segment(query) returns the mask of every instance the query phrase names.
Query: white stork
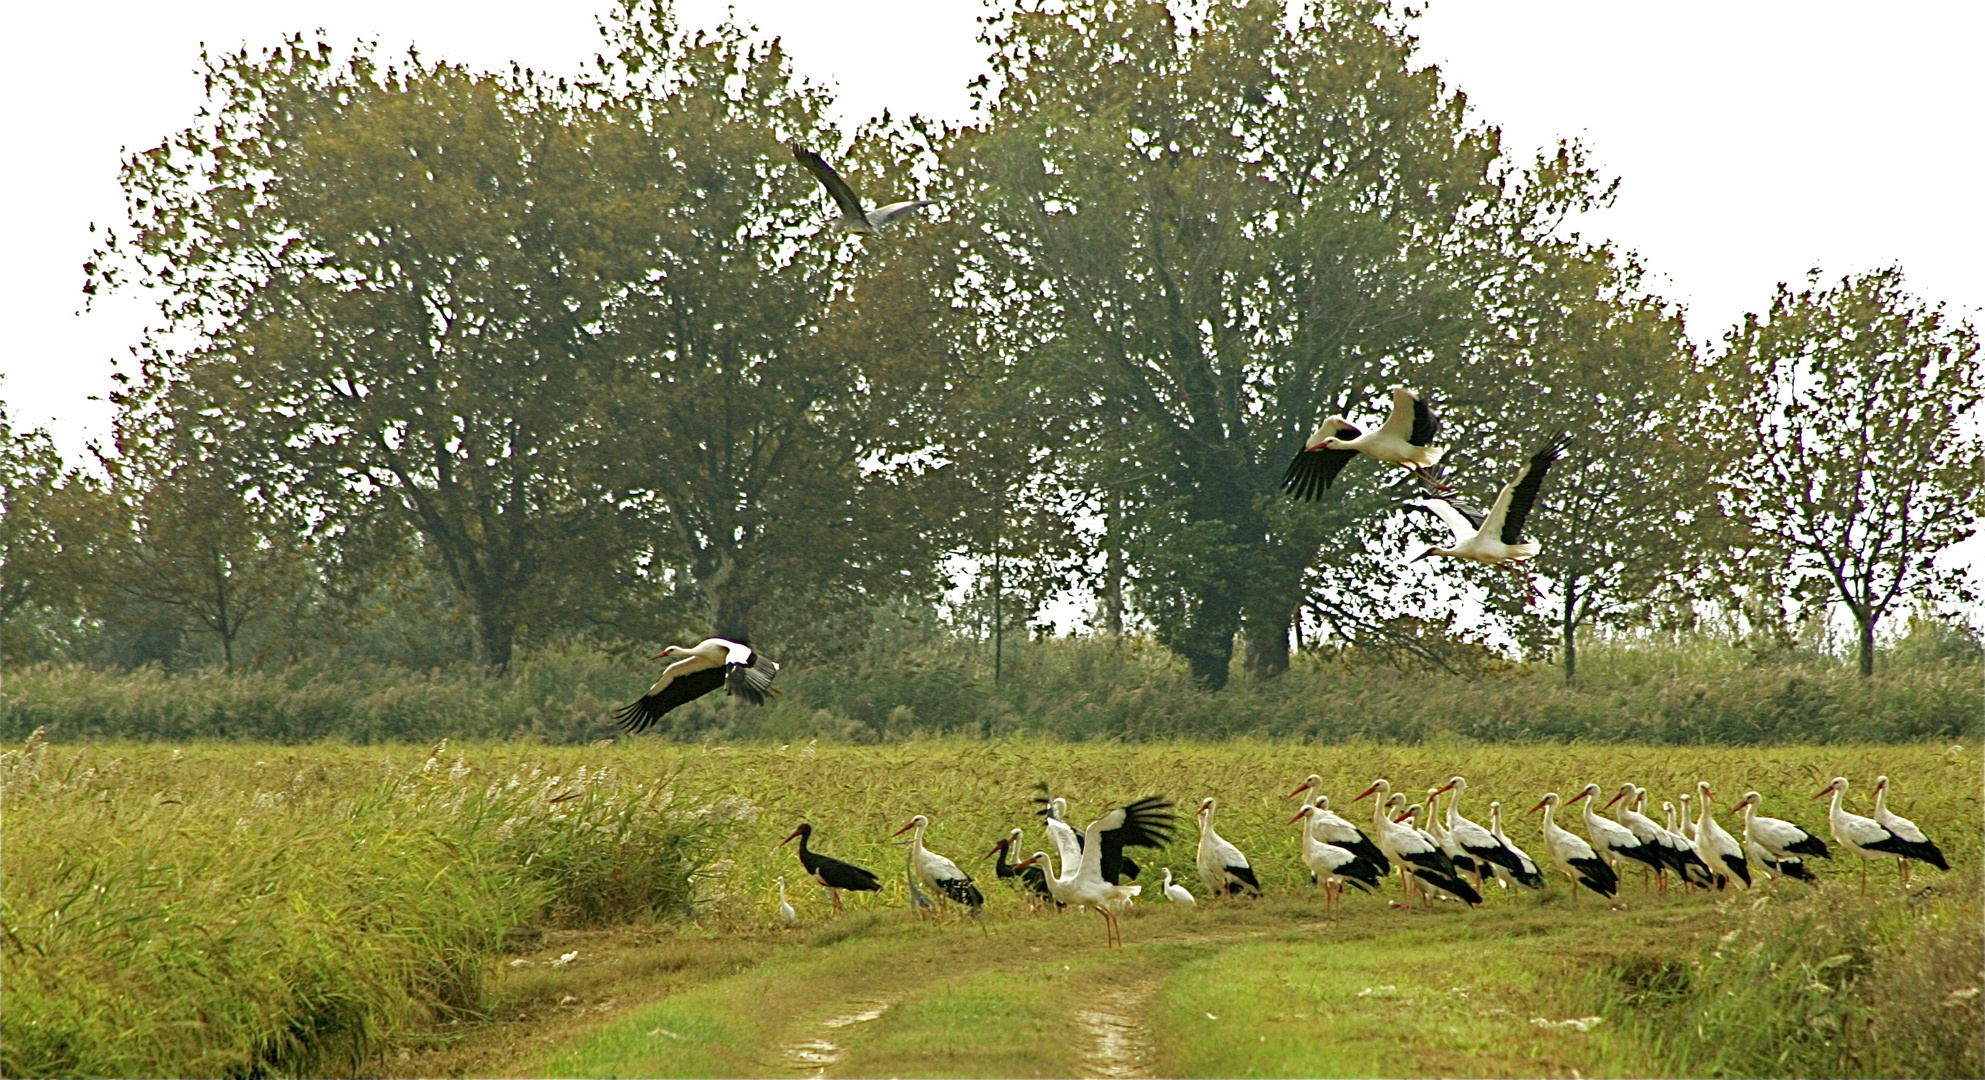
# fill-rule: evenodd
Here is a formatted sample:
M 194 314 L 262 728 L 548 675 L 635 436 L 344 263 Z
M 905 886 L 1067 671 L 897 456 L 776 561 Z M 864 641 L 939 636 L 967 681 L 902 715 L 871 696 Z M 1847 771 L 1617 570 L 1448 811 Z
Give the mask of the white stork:
M 1618 794 L 1606 806 L 1621 803 L 1616 815 L 1621 825 L 1650 850 L 1657 852 L 1668 868 L 1672 869 L 1686 883 L 1707 886 L 1711 879 L 1708 869 L 1695 854 L 1691 844 L 1669 828 L 1664 828 L 1640 811 L 1646 796 L 1645 789 L 1629 782 L 1623 784 Z M 1670 827 L 1673 823 L 1673 806 L 1666 803 Z M 1658 879 L 1665 890 L 1665 874 Z M 1661 875 L 1661 870 L 1657 867 L 1655 873 Z
M 1707 781 L 1699 781 L 1697 787 L 1701 803 L 1700 816 L 1695 829 L 1694 846 L 1696 853 L 1711 870 L 1717 889 L 1726 889 L 1732 879 L 1738 880 L 1746 890 L 1751 886 L 1751 873 L 1742 848 L 1735 840 L 1714 818 L 1712 812 L 1713 793 Z
M 864 210 L 861 201 L 841 176 L 816 152 L 795 142 L 789 146 L 794 156 L 822 185 L 841 211 L 833 225 L 842 232 L 865 235 L 873 232 L 916 210 L 932 205 L 932 200 L 909 200 L 892 203 L 873 210 Z
M 644 696 L 616 712 L 616 722 L 631 734 L 644 731 L 670 710 L 724 686 L 731 695 L 761 706 L 767 695 L 778 693 L 771 685 L 780 665 L 758 655 L 748 642 L 711 637 L 688 649 L 673 644 L 648 659 L 674 658 Z
M 1068 800 L 1063 797 L 1048 798 L 1044 795 L 1034 800 L 1043 806 L 1037 813 L 1043 818 L 1044 828 L 1056 846 L 1057 857 L 1063 865 L 1080 860 L 1084 842 L 1084 835 L 1067 822 Z M 1142 868 L 1127 853 L 1122 855 L 1121 874 L 1125 880 L 1136 880 Z M 1049 790 L 1044 782 L 1036 786 L 1045 793 Z
M 779 876 L 777 880 L 779 900 L 778 907 L 778 913 L 781 924 L 787 927 L 796 927 L 799 923 L 799 918 L 796 911 L 787 899 L 784 876 Z
M 1437 490 L 1448 490 L 1431 474 L 1446 450 L 1432 445 L 1440 427 L 1438 417 L 1411 391 L 1399 386 L 1391 390 L 1392 408 L 1386 420 L 1376 429 L 1366 433 L 1341 416 L 1332 415 L 1317 428 L 1287 468 L 1281 487 L 1293 497 L 1302 500 L 1315 500 L 1330 486 L 1343 467 L 1360 453 L 1381 461 L 1403 465 Z
M 1486 515 L 1464 504 L 1436 497 L 1408 504 L 1431 511 L 1447 525 L 1455 541 L 1452 547 L 1431 546 L 1409 561 L 1415 562 L 1433 555 L 1454 557 L 1507 568 L 1520 573 L 1513 563 L 1533 557 L 1540 551 L 1538 543 L 1522 540 L 1524 524 L 1537 502 L 1539 492 L 1553 462 L 1558 459 L 1570 435 L 1561 433 L 1531 457 L 1503 489 Z
M 1196 902 L 1191 893 L 1182 885 L 1174 882 L 1171 870 L 1167 866 L 1163 871 L 1162 893 L 1171 902 L 1186 906 L 1195 906 Z
M 1674 831 L 1693 847 L 1696 834 L 1691 802 L 1693 796 L 1687 793 L 1679 795 L 1680 809 L 1680 828 Z
M 1375 795 L 1372 836 L 1379 847 L 1404 876 L 1434 885 L 1472 905 L 1481 902 L 1480 894 L 1455 874 L 1452 860 L 1419 829 L 1391 821 L 1386 806 L 1391 797 L 1389 782 L 1380 777 L 1353 801 Z
M 1246 857 L 1233 845 L 1218 835 L 1213 824 L 1215 800 L 1211 797 L 1204 797 L 1196 813 L 1199 836 L 1196 859 L 1198 873 L 1212 895 L 1262 895 L 1260 885 Z
M 1368 835 L 1354 824 L 1331 810 L 1328 797 L 1322 793 L 1322 777 L 1312 773 L 1305 783 L 1290 793 L 1290 797 L 1312 790 L 1315 812 L 1311 815 L 1310 830 L 1320 841 L 1348 850 L 1373 866 L 1381 877 L 1391 872 L 1391 864 L 1383 852 Z
M 1629 859 L 1657 872 L 1666 868 L 1666 860 L 1659 848 L 1647 845 L 1622 823 L 1601 817 L 1593 808 L 1601 788 L 1595 783 L 1589 783 L 1566 804 L 1583 802 L 1583 818 L 1589 839 L 1604 859 L 1618 871 L 1621 859 Z
M 1580 883 L 1603 896 L 1613 897 L 1618 891 L 1617 874 L 1593 849 L 1585 840 L 1557 825 L 1553 818 L 1560 801 L 1559 793 L 1549 791 L 1531 811 L 1543 810 L 1541 830 L 1546 851 L 1572 879 L 1574 899 Z
M 1859 816 L 1841 808 L 1841 799 L 1848 786 L 1847 778 L 1837 776 L 1830 784 L 1814 795 L 1815 799 L 1832 795 L 1829 811 L 1829 830 L 1834 840 L 1847 850 L 1861 857 L 1863 886 L 1865 890 L 1867 859 L 1881 857 L 1895 857 L 1902 861 L 1913 857 L 1931 861 L 1922 854 L 1918 854 L 1917 842 L 1898 834 L 1874 818 Z M 1938 861 L 1942 860 L 1941 852 L 1937 852 Z
M 1507 837 L 1502 827 L 1499 801 L 1491 801 L 1490 806 L 1490 833 L 1514 859 L 1513 867 L 1496 860 L 1491 860 L 1491 867 L 1500 885 L 1507 888 L 1508 880 L 1512 879 L 1529 888 L 1538 889 L 1544 885 L 1543 877 L 1537 865 L 1530 856 Z
M 1422 891 L 1424 901 L 1431 907 L 1430 899 L 1443 899 L 1457 901 L 1473 906 L 1481 902 L 1480 892 L 1467 883 L 1457 867 L 1450 876 L 1417 872 L 1409 876 Z M 1401 823 L 1428 839 L 1434 840 L 1431 833 L 1418 827 L 1418 821 L 1423 813 L 1423 804 L 1413 804 L 1406 809 Z M 1448 854 L 1436 839 L 1435 845 L 1444 855 Z M 1453 857 L 1449 855 L 1450 866 L 1454 866 Z
M 893 836 L 912 831 L 908 858 L 910 870 L 915 879 L 931 892 L 968 907 L 976 917 L 981 911 L 985 900 L 969 875 L 962 871 L 953 861 L 926 848 L 923 841 L 929 822 L 927 815 L 917 814 Z
M 1923 861 L 1947 872 L 1949 868 L 1943 853 L 1912 821 L 1886 809 L 1885 800 L 1890 781 L 1886 775 L 1878 775 L 1874 790 L 1873 819 L 1906 845 L 1898 849 L 1898 864 L 1904 888 L 1908 883 L 1908 861 L 1912 859 Z
M 1142 891 L 1140 885 L 1119 883 L 1124 846 L 1162 847 L 1169 842 L 1175 822 L 1167 801 L 1152 795 L 1106 813 L 1085 829 L 1083 850 L 1079 862 L 1063 865 L 1058 873 L 1049 854 L 1039 851 L 1018 866 L 1041 864 L 1047 871 L 1055 898 L 1066 905 L 1093 908 L 1105 919 L 1107 943 L 1121 944 L 1121 932 L 1116 913 Z
M 1474 875 L 1479 890 L 1486 871 L 1479 868 L 1474 858 L 1453 838 L 1438 811 L 1439 796 L 1450 788 L 1428 788 L 1425 808 L 1426 831 L 1449 857 L 1456 870 L 1457 876 L 1465 874 Z
M 1491 874 L 1495 865 L 1500 864 L 1504 869 L 1521 877 L 1522 867 L 1517 853 L 1512 851 L 1489 830 L 1463 816 L 1459 810 L 1460 801 L 1467 788 L 1465 778 L 1456 775 L 1441 792 L 1451 791 L 1447 809 L 1446 834 L 1451 844 L 1465 853 L 1475 864 L 1478 883 Z
M 1747 857 L 1782 875 L 1812 882 L 1818 881 L 1805 863 L 1804 857 L 1832 858 L 1824 841 L 1791 822 L 1757 814 L 1763 798 L 1757 791 L 1748 791 L 1738 805 L 1744 816 L 1745 845 Z
M 1380 867 L 1367 862 L 1351 851 L 1320 839 L 1315 832 L 1316 803 L 1307 801 L 1290 822 L 1303 824 L 1301 854 L 1302 860 L 1310 872 L 1313 883 L 1324 888 L 1327 912 L 1331 910 L 1348 882 L 1368 892 L 1376 891 L 1381 871 Z

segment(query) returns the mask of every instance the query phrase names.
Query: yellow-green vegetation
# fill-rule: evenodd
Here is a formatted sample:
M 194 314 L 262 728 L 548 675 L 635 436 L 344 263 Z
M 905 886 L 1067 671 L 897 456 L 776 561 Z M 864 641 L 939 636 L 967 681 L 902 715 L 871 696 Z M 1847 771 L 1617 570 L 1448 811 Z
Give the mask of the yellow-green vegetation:
M 682 741 L 750 739 L 862 744 L 939 736 L 1141 740 L 1252 737 L 1338 742 L 1361 738 L 1387 743 L 1442 739 L 1751 745 L 1980 738 L 1977 654 L 1911 637 L 1898 644 L 1874 678 L 1862 679 L 1849 666 L 1809 653 L 1761 654 L 1704 636 L 1678 641 L 1597 642 L 1582 649 L 1580 684 L 1569 687 L 1551 664 L 1512 664 L 1471 646 L 1468 679 L 1389 667 L 1353 651 L 1301 654 L 1283 677 L 1215 694 L 1193 685 L 1183 662 L 1147 640 L 1013 642 L 1005 647 L 1002 681 L 993 681 L 990 651 L 953 639 L 820 664 L 790 663 L 778 676 L 782 695 L 765 708 L 740 707 L 715 694 L 669 713 L 654 734 Z M 301 743 L 328 738 L 359 742 L 480 738 L 584 744 L 619 735 L 611 711 L 639 694 L 658 671 L 644 648 L 576 643 L 521 655 L 504 675 L 474 664 L 422 670 L 342 661 L 333 653 L 278 670 L 117 671 L 74 665 L 28 664 L 11 667 L 0 736 L 16 740 L 43 726 L 54 741 L 229 738 Z
M 337 1071 L 431 1036 L 437 1022 L 486 1016 L 521 998 L 564 997 L 564 973 L 507 967 L 502 940 L 513 927 L 642 923 L 749 943 L 717 964 L 651 957 L 637 967 L 685 965 L 666 1001 L 640 1004 L 560 1056 L 494 1061 L 488 1072 L 760 1075 L 824 1025 L 888 1000 L 881 1015 L 844 1024 L 829 1073 L 1070 1075 L 1093 1038 L 1077 1014 L 1096 999 L 1143 1020 L 1148 1034 L 1131 1050 L 1178 1074 L 1270 1075 L 1432 1071 L 1525 1074 L 1565 1067 L 1616 1072 L 1765 1074 L 1777 1071 L 1947 1071 L 1977 1009 L 1978 955 L 1962 934 L 1979 923 L 1978 752 L 1951 746 L 1337 745 L 925 740 L 865 748 L 802 743 L 692 746 L 640 739 L 588 748 L 491 743 L 446 746 L 36 745 L 6 755 L 4 1068 L 8 1075 Z M 1874 866 L 1866 902 L 1851 857 L 1818 864 L 1822 887 L 1782 881 L 1737 897 L 1655 896 L 1629 873 L 1622 912 L 1567 895 L 1560 879 L 1544 894 L 1492 890 L 1482 910 L 1409 914 L 1354 894 L 1342 919 L 1328 920 L 1298 861 L 1289 790 L 1313 771 L 1347 817 L 1368 812 L 1349 799 L 1379 775 L 1412 792 L 1467 775 L 1471 818 L 1499 798 L 1515 840 L 1542 856 L 1529 808 L 1543 792 L 1632 779 L 1669 799 L 1707 778 L 1724 800 L 1757 788 L 1767 811 L 1824 832 L 1824 805 L 1806 799 L 1836 773 L 1855 781 L 1848 805 L 1862 812 L 1875 774 L 1895 777 L 1891 806 L 1921 824 L 1950 856 L 1951 874 L 1921 868 L 1906 900 L 1888 860 Z M 1105 953 L 1099 919 L 1030 913 L 981 857 L 1013 825 L 1039 843 L 1030 804 L 1037 780 L 1070 797 L 1078 825 L 1126 799 L 1157 792 L 1180 803 L 1180 835 L 1167 850 L 1137 853 L 1154 885 L 1163 866 L 1194 888 L 1191 803 L 1216 795 L 1221 833 L 1251 855 L 1269 898 L 1179 911 L 1148 894 L 1126 922 L 1127 949 Z M 1720 1037 L 1740 983 L 1767 1004 L 1819 981 L 1832 997 L 1803 1011 L 1804 1031 L 1862 1024 L 1892 999 L 1908 1006 L 1913 1043 L 1885 1039 L 1881 1058 L 1796 1051 L 1782 1069 Z M 920 924 L 905 913 L 904 851 L 890 835 L 918 811 L 934 817 L 927 843 L 978 876 L 989 897 L 983 925 L 954 912 Z M 837 916 L 781 840 L 802 818 L 815 824 L 815 848 L 878 871 L 886 886 Z M 801 931 L 773 930 L 777 875 L 803 917 Z M 1608 1017 L 1588 1034 L 1529 1025 L 1588 1015 Z M 1376 1024 L 1405 1005 L 1411 1024 L 1389 1044 Z M 1186 1022 L 1209 1011 L 1227 1026 L 1199 1029 Z M 1788 1046 L 1759 1027 L 1759 1053 Z

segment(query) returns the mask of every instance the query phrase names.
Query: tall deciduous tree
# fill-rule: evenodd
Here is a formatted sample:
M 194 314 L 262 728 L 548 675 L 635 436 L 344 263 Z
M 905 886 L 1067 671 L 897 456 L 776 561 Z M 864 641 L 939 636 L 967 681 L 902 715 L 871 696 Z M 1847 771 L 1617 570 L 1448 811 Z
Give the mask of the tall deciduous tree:
M 1729 508 L 1810 599 L 1838 598 L 1853 615 L 1859 632 L 1859 666 L 1864 677 L 1874 672 L 1876 627 L 1897 604 L 1915 599 L 1970 599 L 1959 568 L 1938 566 L 1938 554 L 1975 533 L 1985 502 L 1978 480 L 1985 453 L 1976 415 L 1985 389 L 1979 368 L 1979 339 L 1974 327 L 1905 292 L 1899 268 L 1846 277 L 1830 288 L 1812 280 L 1798 292 L 1782 284 L 1766 316 L 1751 316 L 1726 336 L 1723 360 L 1730 417 L 1741 440 L 1723 476 Z
M 1160 3 L 1082 3 L 1013 12 L 987 31 L 996 52 L 985 129 L 963 132 L 946 157 L 984 234 L 970 277 L 988 325 L 1012 354 L 1030 357 L 1057 402 L 1125 422 L 1096 426 L 1130 440 L 1128 469 L 1122 445 L 1085 447 L 1091 458 L 1146 481 L 1126 498 L 1140 604 L 1162 640 L 1209 686 L 1225 683 L 1236 633 L 1245 628 L 1250 670 L 1266 676 L 1286 668 L 1288 628 L 1302 594 L 1301 578 L 1325 541 L 1376 510 L 1383 501 L 1353 481 L 1321 505 L 1289 506 L 1274 501 L 1283 467 L 1325 413 L 1370 414 L 1391 384 L 1437 389 L 1460 378 L 1468 362 L 1495 363 L 1493 322 L 1506 284 L 1533 273 L 1522 253 L 1551 229 L 1561 208 L 1588 205 L 1603 192 L 1579 165 L 1517 177 L 1501 159 L 1494 131 L 1467 123 L 1464 102 L 1431 68 L 1416 68 L 1405 20 L 1385 3 L 1312 4 L 1292 29 L 1282 3 L 1216 5 L 1190 30 Z

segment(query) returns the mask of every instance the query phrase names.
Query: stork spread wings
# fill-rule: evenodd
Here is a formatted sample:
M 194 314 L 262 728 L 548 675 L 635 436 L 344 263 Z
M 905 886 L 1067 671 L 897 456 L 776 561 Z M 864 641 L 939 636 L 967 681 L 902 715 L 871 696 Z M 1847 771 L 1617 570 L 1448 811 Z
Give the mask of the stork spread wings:
M 1282 482 L 1282 489 L 1292 497 L 1301 500 L 1312 501 L 1320 497 L 1322 492 L 1330 487 L 1345 465 L 1359 454 L 1356 450 L 1319 448 L 1299 451 L 1289 464 Z M 1339 417 L 1333 417 L 1322 425 L 1329 436 L 1341 440 L 1356 439 L 1361 433 L 1360 429 Z
M 795 142 L 790 146 L 794 156 L 822 185 L 841 210 L 845 218 L 867 223 L 866 213 L 859 199 L 842 177 L 816 152 Z
M 1129 861 L 1122 855 L 1125 847 L 1161 848 L 1170 842 L 1176 826 L 1176 819 L 1169 801 L 1159 796 L 1146 796 L 1114 812 L 1123 814 L 1122 822 L 1100 832 L 1101 875 L 1106 882 L 1117 884 Z
M 1491 510 L 1491 518 L 1500 510 L 1503 514 L 1500 538 L 1503 543 L 1512 546 L 1520 543 L 1525 520 L 1537 501 L 1538 494 L 1552 463 L 1559 458 L 1570 437 L 1569 432 L 1561 432 L 1530 458 L 1524 469 L 1499 495 L 1496 506 Z

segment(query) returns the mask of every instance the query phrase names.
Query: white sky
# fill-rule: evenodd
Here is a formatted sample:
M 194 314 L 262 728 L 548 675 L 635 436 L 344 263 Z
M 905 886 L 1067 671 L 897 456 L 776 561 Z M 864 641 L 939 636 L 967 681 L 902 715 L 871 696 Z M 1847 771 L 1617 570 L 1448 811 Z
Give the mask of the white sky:
M 1636 4 L 1565 0 L 1425 0 L 1417 27 L 1425 59 L 1437 63 L 1482 117 L 1504 126 L 1506 146 L 1523 153 L 1569 135 L 1584 140 L 1603 169 L 1623 179 L 1618 204 L 1579 226 L 1644 255 L 1655 290 L 1687 306 L 1693 335 L 1708 340 L 1814 266 L 1831 277 L 1899 262 L 1915 292 L 1978 319 L 1985 302 L 1985 182 L 1979 171 L 1985 112 L 1985 5 L 1969 2 L 1895 4 L 1684 0 Z M 389 52 L 415 42 L 425 55 L 493 69 L 514 60 L 543 70 L 570 71 L 597 49 L 594 21 L 608 0 L 553 3 L 506 0 L 198 0 L 24 4 L 12 10 L 0 90 L 10 105 L 10 150 L 0 186 L 15 215 L 0 268 L 7 340 L 0 358 L 0 397 L 19 426 L 48 426 L 72 461 L 108 430 L 111 358 L 126 355 L 148 313 L 142 297 L 116 297 L 79 316 L 90 223 L 117 223 L 123 208 L 115 177 L 122 148 L 147 148 L 190 121 L 200 104 L 199 46 L 273 45 L 285 31 L 326 29 L 334 42 L 375 36 Z M 736 0 L 739 18 L 781 37 L 801 74 L 839 87 L 843 119 L 853 122 L 883 109 L 961 119 L 984 56 L 974 39 L 980 0 Z M 683 26 L 714 26 L 726 7 L 717 0 L 680 0 Z

